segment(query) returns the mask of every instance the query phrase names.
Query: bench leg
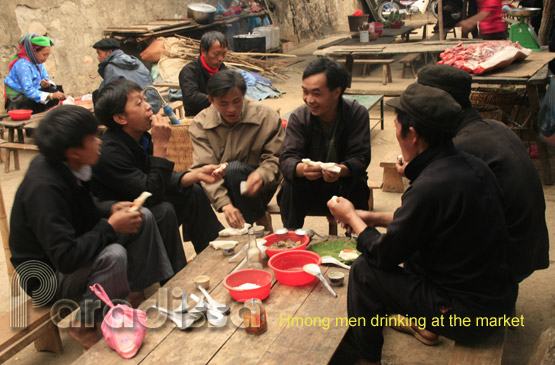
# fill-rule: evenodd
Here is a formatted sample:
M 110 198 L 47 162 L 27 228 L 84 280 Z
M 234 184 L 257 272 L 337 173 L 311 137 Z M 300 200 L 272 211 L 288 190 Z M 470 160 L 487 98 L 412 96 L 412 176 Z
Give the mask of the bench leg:
M 8 173 L 10 168 L 10 149 L 6 149 L 6 155 L 5 168 L 5 172 Z
M 403 63 L 402 74 L 402 79 L 404 79 L 405 78 L 407 65 L 406 63 Z
M 14 160 L 15 171 L 16 170 L 20 170 L 19 155 L 19 151 L 17 150 L 13 150 Z
M 415 70 L 414 61 L 412 61 L 410 65 L 413 78 L 417 78 L 417 74 Z
M 335 236 L 336 234 L 337 236 L 337 224 L 335 223 L 329 223 L 329 235 Z
M 386 66 L 386 70 L 388 82 L 392 82 L 392 77 L 390 64 L 387 64 Z
M 51 352 L 57 354 L 61 354 L 63 351 L 63 349 L 58 327 L 50 320 L 49 326 L 51 326 L 43 335 L 39 337 L 34 341 L 35 347 L 37 351 L 46 351 Z

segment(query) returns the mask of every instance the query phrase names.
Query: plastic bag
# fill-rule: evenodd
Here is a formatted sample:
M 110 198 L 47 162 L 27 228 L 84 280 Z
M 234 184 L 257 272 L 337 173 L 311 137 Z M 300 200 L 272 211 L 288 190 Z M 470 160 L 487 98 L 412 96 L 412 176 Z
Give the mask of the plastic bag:
M 101 285 L 97 283 L 89 288 L 106 304 L 111 308 L 104 318 L 101 327 L 102 332 L 108 346 L 113 349 L 124 358 L 127 359 L 134 357 L 142 345 L 146 332 L 146 313 L 140 310 L 134 309 L 126 305 L 114 305 L 105 292 Z
M 538 117 L 538 130 L 541 137 L 547 142 L 551 144 L 555 145 L 555 83 L 553 77 L 554 76 L 550 76 L 550 83 L 547 91 L 545 94 L 540 106 Z

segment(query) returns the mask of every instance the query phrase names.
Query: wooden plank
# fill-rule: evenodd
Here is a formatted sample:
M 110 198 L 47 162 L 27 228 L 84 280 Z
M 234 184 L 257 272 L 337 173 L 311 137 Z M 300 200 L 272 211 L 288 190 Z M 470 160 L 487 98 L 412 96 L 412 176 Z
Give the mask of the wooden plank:
M 30 299 L 25 301 L 27 317 L 27 327 L 21 328 L 11 327 L 11 316 L 16 312 L 22 313 L 24 310 L 18 310 L 6 312 L 0 316 L 0 328 L 5 329 L 0 332 L 0 351 L 3 351 L 11 346 L 21 339 L 26 336 L 45 323 L 45 322 L 50 321 L 50 307 L 40 307 L 36 308 L 32 306 L 32 302 Z
M 302 364 L 308 362 L 314 364 L 324 364 L 328 363 L 345 334 L 348 328 L 340 318 L 347 318 L 347 285 L 333 288 L 339 297 L 335 299 L 319 281 L 293 316 L 305 322 L 300 327 L 296 321 L 287 322 L 287 313 L 278 312 L 281 322 L 282 333 L 275 341 L 264 341 L 264 347 L 268 348 L 264 355 L 257 363 L 262 364 Z M 339 271 L 345 273 L 345 283 L 348 283 L 348 277 L 349 271 L 341 268 L 321 266 L 322 271 L 325 275 L 328 271 Z M 309 324 L 309 320 L 317 322 Z M 295 295 L 298 301 L 299 295 Z M 329 324 L 329 329 L 326 324 Z
M 493 334 L 480 343 L 473 345 L 463 345 L 456 343 L 453 352 L 449 361 L 449 365 L 492 365 L 501 364 L 503 350 L 507 329 L 507 327 L 503 327 L 494 332 Z
M 149 316 L 148 323 L 150 327 L 142 347 L 138 353 L 130 362 L 135 364 L 143 362 L 148 363 L 166 364 L 171 363 L 172 356 L 176 356 L 180 361 L 175 363 L 183 364 L 183 353 L 191 352 L 191 363 L 194 356 L 194 351 L 203 351 L 207 353 L 203 356 L 212 356 L 219 346 L 212 344 L 212 337 L 208 335 L 219 331 L 212 328 L 208 330 L 201 328 L 195 328 L 190 331 L 181 331 L 176 328 L 174 323 L 161 317 L 156 319 L 157 313 L 153 308 L 146 312 Z M 182 288 L 188 293 L 199 291 L 194 287 L 193 278 L 198 275 L 209 275 L 211 284 L 210 290 L 216 300 L 228 303 L 231 307 L 234 302 L 228 294 L 226 301 L 222 291 L 214 292 L 214 288 L 223 287 L 219 285 L 225 276 L 237 266 L 238 262 L 228 263 L 227 258 L 222 256 L 221 252 L 208 247 L 205 252 L 197 256 L 182 270 L 178 273 L 167 283 L 139 307 L 144 310 L 155 303 L 163 307 L 173 308 L 175 303 L 168 303 L 167 296 L 163 292 L 169 293 L 172 301 L 176 301 L 170 292 L 174 288 Z M 105 341 L 100 341 L 75 361 L 80 365 L 121 364 L 121 357 L 106 345 Z M 233 238 L 240 241 L 238 249 L 246 243 L 246 236 Z M 202 342 L 202 350 L 190 345 L 195 341 Z M 176 347 L 170 348 L 166 347 L 167 343 L 171 343 Z M 228 330 L 232 329 L 231 325 L 223 328 Z M 203 342 L 203 337 L 209 342 Z M 160 322 L 164 323 L 160 328 Z M 208 357 L 205 362 L 211 358 Z

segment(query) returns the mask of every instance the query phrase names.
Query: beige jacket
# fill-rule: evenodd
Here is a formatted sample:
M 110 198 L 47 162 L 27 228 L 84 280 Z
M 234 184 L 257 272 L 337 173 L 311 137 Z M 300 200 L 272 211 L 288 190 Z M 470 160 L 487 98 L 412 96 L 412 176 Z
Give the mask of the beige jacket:
M 219 164 L 224 162 L 237 161 L 257 167 L 255 171 L 263 178 L 264 187 L 277 186 L 280 182 L 282 177 L 279 167 L 279 160 L 285 133 L 278 113 L 269 107 L 257 102 L 245 99 L 243 107 L 243 117 L 231 128 L 225 125 L 216 109 L 213 105 L 199 113 L 194 119 L 189 129 L 190 137 L 194 148 L 192 169 L 208 164 Z M 223 206 L 232 203 L 222 180 L 212 184 L 201 183 L 215 209 L 220 211 Z

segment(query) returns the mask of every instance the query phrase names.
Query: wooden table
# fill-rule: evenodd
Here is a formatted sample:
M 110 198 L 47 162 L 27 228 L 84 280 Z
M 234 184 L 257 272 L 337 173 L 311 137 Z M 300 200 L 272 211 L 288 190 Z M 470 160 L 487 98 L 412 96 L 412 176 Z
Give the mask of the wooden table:
M 412 26 L 403 26 L 400 28 L 395 29 L 389 28 L 385 28 L 376 40 L 365 43 L 361 43 L 359 37 L 354 38 L 349 36 L 337 39 L 331 42 L 325 44 L 318 47 L 318 50 L 328 48 L 334 46 L 349 46 L 385 44 L 393 43 L 397 36 L 401 36 L 405 41 L 409 41 L 410 34 L 415 28 Z
M 347 285 L 335 288 L 339 298 L 334 298 L 319 281 L 315 284 L 298 287 L 286 286 L 274 281 L 270 295 L 264 302 L 268 320 L 268 331 L 258 336 L 248 335 L 241 326 L 242 322 L 238 314 L 243 305 L 234 301 L 221 282 L 239 263 L 229 263 L 219 250 L 208 247 L 163 287 L 143 304 L 141 308 L 149 307 L 157 301 L 162 306 L 175 307 L 179 302 L 181 287 L 188 293 L 200 293 L 194 287 L 193 278 L 201 274 L 210 276 L 210 292 L 216 301 L 227 303 L 232 309 L 227 325 L 221 328 L 209 327 L 206 323 L 200 327 L 184 331 L 178 330 L 170 320 L 156 319 L 158 311 L 152 309 L 148 310 L 150 327 L 140 352 L 129 362 L 135 364 L 242 364 L 295 364 L 306 363 L 323 364 L 329 361 L 347 330 L 346 326 L 336 325 L 336 318 L 346 317 Z M 74 362 L 79 365 L 122 364 L 122 358 L 101 340 Z M 329 330 L 314 324 L 309 325 L 309 319 L 330 319 Z M 305 321 L 305 326 L 286 326 L 289 317 Z M 234 239 L 240 242 L 237 249 L 245 244 L 246 236 L 225 239 Z M 334 266 L 331 270 L 345 272 L 347 282 L 348 271 Z M 326 272 L 328 267 L 322 266 L 322 272 Z M 169 296 L 172 304 L 167 304 Z M 265 270 L 272 272 L 266 266 Z

